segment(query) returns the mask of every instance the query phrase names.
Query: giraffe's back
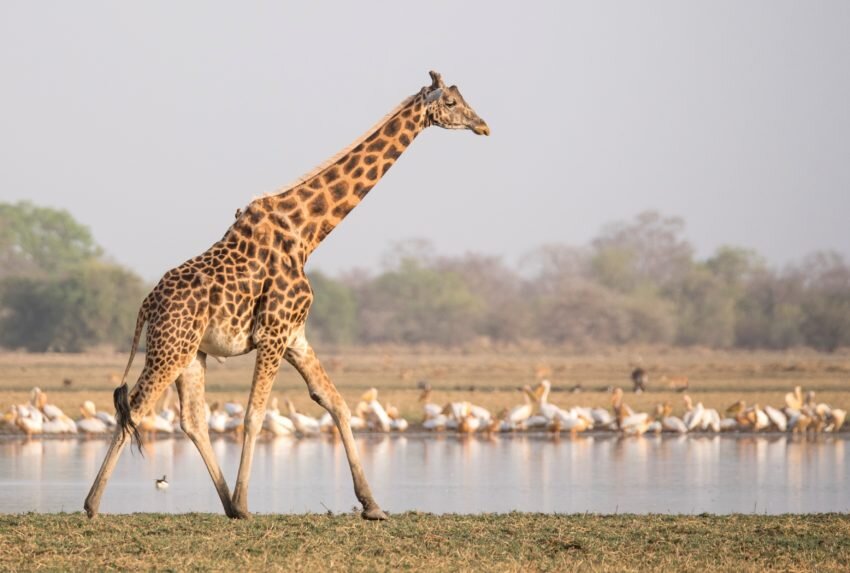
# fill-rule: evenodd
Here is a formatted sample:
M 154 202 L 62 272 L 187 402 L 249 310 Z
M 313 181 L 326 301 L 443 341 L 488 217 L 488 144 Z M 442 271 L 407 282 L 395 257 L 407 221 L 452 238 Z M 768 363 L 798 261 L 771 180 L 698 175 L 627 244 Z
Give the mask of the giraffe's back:
M 304 323 L 312 298 L 312 293 L 302 268 L 290 254 L 269 246 L 259 236 L 250 242 L 227 235 L 202 254 L 167 272 L 148 297 L 149 341 L 150 347 L 150 333 L 184 331 L 191 336 L 184 342 L 196 344 L 195 349 L 217 357 L 237 356 L 255 349 L 258 317 L 263 324 L 273 322 L 278 336 L 285 337 Z

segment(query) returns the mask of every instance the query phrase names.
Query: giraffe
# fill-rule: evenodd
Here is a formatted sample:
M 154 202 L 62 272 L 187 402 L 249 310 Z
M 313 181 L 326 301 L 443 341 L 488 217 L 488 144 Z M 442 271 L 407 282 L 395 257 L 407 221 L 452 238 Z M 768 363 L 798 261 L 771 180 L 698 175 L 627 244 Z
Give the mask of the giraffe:
M 249 518 L 247 494 L 255 441 L 260 430 L 272 385 L 283 360 L 292 365 L 305 380 L 311 398 L 331 414 L 341 437 L 364 519 L 381 520 L 387 517 L 374 498 L 364 474 L 350 426 L 350 412 L 306 338 L 305 325 L 313 294 L 303 267 L 311 253 L 346 216 L 356 207 L 424 128 L 434 125 L 448 129 L 468 129 L 479 135 L 489 135 L 489 127 L 464 100 L 456 86 L 446 86 L 439 73 L 431 71 L 431 84 L 408 98 L 353 144 L 282 191 L 257 198 L 236 213 L 235 221 L 222 238 L 202 254 L 167 272 L 143 301 L 138 314 L 131 351 L 121 384 L 113 394 L 119 424 L 83 507 L 90 518 L 97 515 L 103 491 L 124 447 L 134 435 L 138 444 L 137 425 L 151 409 L 164 389 L 174 382 L 179 392 L 181 427 L 196 446 L 210 474 L 227 516 L 234 518 Z M 211 447 L 205 416 L 204 388 L 207 356 L 222 359 L 243 354 L 256 350 L 255 367 L 244 422 L 243 447 L 235 486 L 232 496 Z M 133 389 L 128 391 L 127 378 L 145 322 L 147 326 L 145 365 Z

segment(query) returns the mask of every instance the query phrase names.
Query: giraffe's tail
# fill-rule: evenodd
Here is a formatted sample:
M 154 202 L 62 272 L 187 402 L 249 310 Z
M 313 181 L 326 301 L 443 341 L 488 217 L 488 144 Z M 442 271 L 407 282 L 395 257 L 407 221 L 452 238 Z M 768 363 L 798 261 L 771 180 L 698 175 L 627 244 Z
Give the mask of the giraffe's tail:
M 137 449 L 142 456 L 141 439 L 136 423 L 132 420 L 128 395 L 129 391 L 126 379 L 133 362 L 144 325 L 148 321 L 146 300 L 140 308 L 138 315 L 132 344 L 129 359 L 122 378 L 122 384 L 113 392 L 113 400 L 116 413 L 116 422 L 122 433 L 131 433 L 133 439 L 135 438 Z

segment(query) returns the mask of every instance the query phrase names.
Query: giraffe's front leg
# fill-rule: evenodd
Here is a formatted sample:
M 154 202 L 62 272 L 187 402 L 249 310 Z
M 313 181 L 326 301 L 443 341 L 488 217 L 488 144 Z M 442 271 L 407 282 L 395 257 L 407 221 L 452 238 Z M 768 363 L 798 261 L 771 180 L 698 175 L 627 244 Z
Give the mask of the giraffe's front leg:
M 242 518 L 250 517 L 247 501 L 248 486 L 256 438 L 262 427 L 266 409 L 266 405 L 272 386 L 280 365 L 283 352 L 283 344 L 278 336 L 277 339 L 258 346 L 251 392 L 245 415 L 243 448 L 235 487 L 232 500 L 233 517 Z
M 225 513 L 230 517 L 235 517 L 232 507 L 232 501 L 230 492 L 217 461 L 210 442 L 206 418 L 204 394 L 204 385 L 206 369 L 206 355 L 199 351 L 194 360 L 178 378 L 176 382 L 181 405 L 180 412 L 182 428 L 195 445 L 202 457 L 222 502 Z
M 295 343 L 286 350 L 284 358 L 297 369 L 307 383 L 311 398 L 327 410 L 332 416 L 341 436 L 350 467 L 356 496 L 363 506 L 362 518 L 372 520 L 385 520 L 388 516 L 375 501 L 359 460 L 359 456 L 350 426 L 350 413 L 349 408 L 336 389 L 312 349 L 303 336 L 303 331 Z

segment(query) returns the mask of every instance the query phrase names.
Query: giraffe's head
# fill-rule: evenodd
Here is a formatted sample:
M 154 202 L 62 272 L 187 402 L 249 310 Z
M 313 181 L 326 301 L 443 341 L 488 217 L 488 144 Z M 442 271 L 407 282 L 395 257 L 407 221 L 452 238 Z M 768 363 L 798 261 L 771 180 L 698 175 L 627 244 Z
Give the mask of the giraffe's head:
M 469 129 L 479 135 L 490 135 L 490 130 L 485 121 L 480 118 L 464 99 L 455 85 L 446 87 L 439 73 L 431 71 L 432 85 L 423 89 L 426 105 L 426 112 L 429 123 L 447 129 Z

